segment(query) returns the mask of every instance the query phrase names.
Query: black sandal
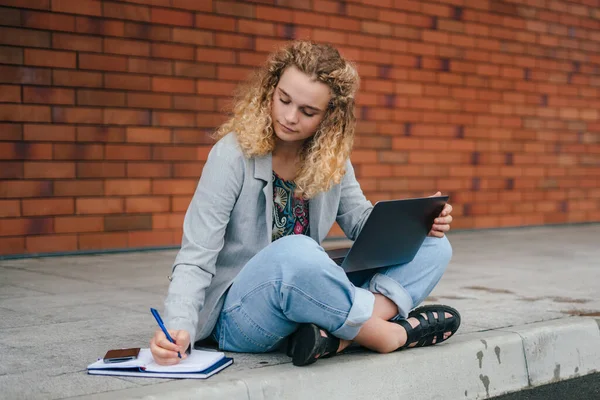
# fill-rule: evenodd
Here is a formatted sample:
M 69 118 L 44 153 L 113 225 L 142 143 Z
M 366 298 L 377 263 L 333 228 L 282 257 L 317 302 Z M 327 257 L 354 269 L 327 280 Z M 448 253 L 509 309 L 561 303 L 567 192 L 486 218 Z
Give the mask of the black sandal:
M 453 336 L 460 326 L 461 321 L 459 312 L 455 309 L 451 307 L 442 305 L 430 305 L 420 307 L 410 312 L 408 318 L 413 317 L 419 320 L 419 325 L 413 328 L 408 321 L 404 319 L 391 321 L 400 325 L 406 329 L 407 333 L 407 339 L 405 344 L 397 350 L 408 348 L 413 343 L 417 343 L 414 347 L 422 347 L 441 343 L 445 341 L 444 334 L 450 332 L 449 338 Z M 452 317 L 446 318 L 445 313 L 450 313 Z M 433 315 L 437 312 L 437 318 Z
M 328 332 L 320 328 L 314 324 L 301 324 L 297 331 L 291 335 L 288 344 L 287 355 L 292 358 L 293 365 L 298 366 L 302 366 L 311 364 L 315 362 L 320 358 L 328 358 L 336 355 L 340 343 L 340 339 L 332 335 Z

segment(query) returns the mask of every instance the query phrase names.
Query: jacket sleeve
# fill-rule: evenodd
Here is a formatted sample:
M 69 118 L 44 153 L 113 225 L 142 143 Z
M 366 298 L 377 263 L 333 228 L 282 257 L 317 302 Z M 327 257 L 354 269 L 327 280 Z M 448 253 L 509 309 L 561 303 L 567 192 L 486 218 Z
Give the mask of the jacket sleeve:
M 339 225 L 349 239 L 355 240 L 371 212 L 373 206 L 371 202 L 366 199 L 355 176 L 354 169 L 349 159 L 346 164 L 346 173 L 341 183 L 341 189 L 340 200 L 336 220 Z
M 194 195 L 184 218 L 182 244 L 173 266 L 172 278 L 165 301 L 165 324 L 170 329 L 181 329 L 189 332 L 192 346 L 195 340 L 199 313 L 204 305 L 205 293 L 215 274 L 216 259 L 224 244 L 225 231 L 230 219 L 230 215 L 240 193 L 244 177 L 244 157 L 238 147 L 234 137 L 229 136 L 215 144 L 208 157 Z

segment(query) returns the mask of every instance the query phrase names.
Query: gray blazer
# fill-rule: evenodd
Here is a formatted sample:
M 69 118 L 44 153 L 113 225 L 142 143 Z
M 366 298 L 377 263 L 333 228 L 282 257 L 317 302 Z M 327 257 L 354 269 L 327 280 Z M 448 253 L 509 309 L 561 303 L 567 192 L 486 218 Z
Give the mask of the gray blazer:
M 230 133 L 215 144 L 210 152 L 197 188 L 184 218 L 182 244 L 173 265 L 172 279 L 165 302 L 165 323 L 169 329 L 183 329 L 189 331 L 192 342 L 206 338 L 211 334 L 223 305 L 224 295 L 239 272 L 252 257 L 271 242 L 273 195 L 271 154 L 258 158 L 246 158 L 241 151 L 234 133 Z M 310 237 L 320 244 L 336 220 L 347 237 L 353 240 L 357 237 L 372 209 L 372 204 L 364 196 L 357 181 L 349 159 L 346 164 L 346 173 L 341 183 L 309 200 L 309 215 Z

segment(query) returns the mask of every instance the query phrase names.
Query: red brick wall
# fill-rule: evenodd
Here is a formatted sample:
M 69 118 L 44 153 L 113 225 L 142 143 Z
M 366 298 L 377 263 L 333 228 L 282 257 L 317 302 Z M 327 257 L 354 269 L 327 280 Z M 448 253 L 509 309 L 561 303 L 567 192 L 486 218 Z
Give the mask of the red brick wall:
M 51 252 L 179 244 L 183 217 L 212 142 L 207 135 L 224 120 L 223 111 L 235 86 L 278 44 L 295 37 L 331 42 L 357 63 L 363 81 L 357 109 L 359 123 L 353 161 L 366 194 L 373 200 L 429 194 L 437 190 L 452 194 L 457 229 L 588 221 L 600 221 L 600 1 L 518 0 L 422 0 L 266 0 L 244 1 L 198 0 L 0 0 L 0 254 Z

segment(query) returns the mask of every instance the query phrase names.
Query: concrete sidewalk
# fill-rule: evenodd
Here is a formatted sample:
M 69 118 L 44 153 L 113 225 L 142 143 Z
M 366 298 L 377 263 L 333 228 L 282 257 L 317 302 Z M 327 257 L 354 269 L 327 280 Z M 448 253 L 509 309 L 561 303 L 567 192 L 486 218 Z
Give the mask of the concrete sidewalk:
M 79 396 L 96 399 L 172 399 L 191 398 L 214 399 L 330 399 L 375 398 L 476 399 L 600 371 L 600 332 L 596 318 L 600 318 L 600 245 L 600 224 L 461 232 L 449 234 L 454 250 L 454 257 L 446 274 L 428 301 L 448 304 L 462 311 L 463 324 L 457 336 L 442 345 L 382 355 L 361 351 L 321 361 L 304 368 L 293 367 L 284 354 L 249 355 L 233 354 L 236 364 L 207 380 L 173 380 L 88 376 L 84 368 L 112 347 L 146 346 L 155 326 L 149 307 L 161 308 L 168 284 L 167 277 L 176 251 L 124 253 L 107 255 L 57 257 L 0 261 L 0 397 L 4 399 L 60 399 Z

